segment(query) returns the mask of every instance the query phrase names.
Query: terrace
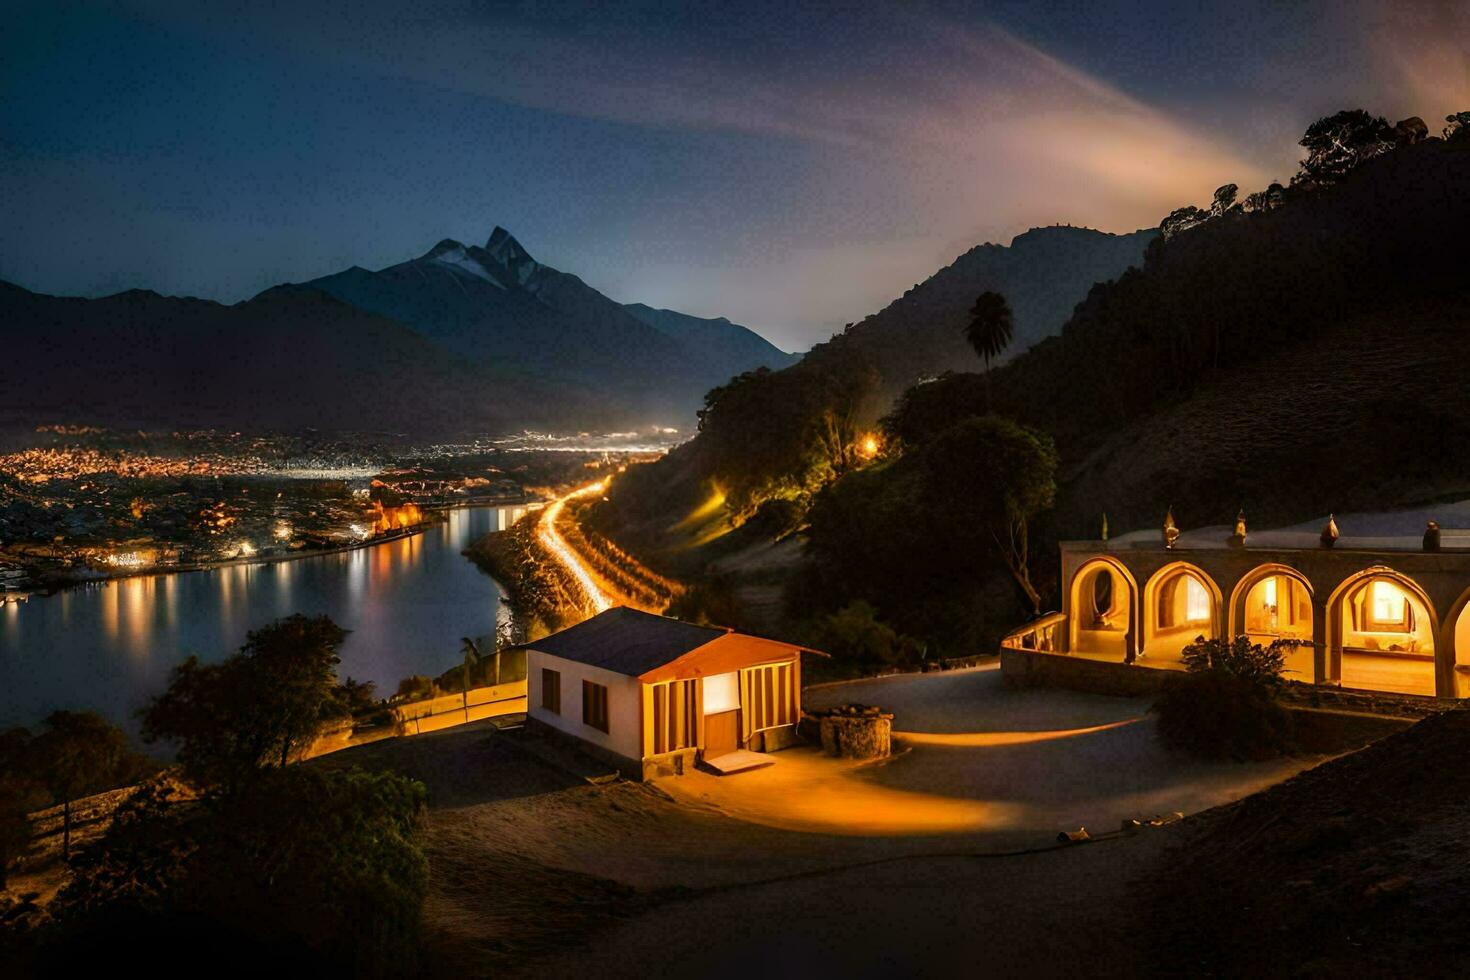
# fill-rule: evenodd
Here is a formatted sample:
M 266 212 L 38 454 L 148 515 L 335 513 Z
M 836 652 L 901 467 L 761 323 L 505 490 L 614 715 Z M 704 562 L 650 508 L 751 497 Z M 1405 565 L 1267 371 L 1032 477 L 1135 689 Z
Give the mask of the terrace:
M 1286 659 L 1287 679 L 1357 690 L 1456 698 L 1470 695 L 1470 530 L 1439 528 L 1427 535 L 1428 522 L 1470 524 L 1470 501 L 1429 510 L 1334 517 L 1335 536 L 1324 533 L 1324 522 L 1242 535 L 1239 528 L 1216 527 L 1181 533 L 1135 532 L 1113 540 L 1062 542 L 1063 609 L 1010 633 L 1002 649 L 1054 654 L 1157 671 L 1182 669 L 1181 650 L 1194 639 L 1245 636 L 1264 644 L 1279 640 L 1293 644 Z

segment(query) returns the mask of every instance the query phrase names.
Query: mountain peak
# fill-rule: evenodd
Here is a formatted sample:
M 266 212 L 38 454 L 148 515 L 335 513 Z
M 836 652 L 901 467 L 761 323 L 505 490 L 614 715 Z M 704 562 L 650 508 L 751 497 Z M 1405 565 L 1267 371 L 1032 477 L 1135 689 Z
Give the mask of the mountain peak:
M 438 242 L 429 252 L 425 254 L 424 259 L 434 259 L 449 254 L 462 253 L 466 250 L 463 244 L 453 239 L 447 238 Z
M 534 261 L 526 250 L 506 229 L 497 225 L 486 243 L 485 250 L 491 254 L 497 260 L 507 265 L 513 265 L 523 261 Z
M 483 251 L 495 263 L 507 270 L 517 283 L 522 286 L 527 286 L 533 274 L 542 268 L 511 234 L 502 227 L 496 226 Z

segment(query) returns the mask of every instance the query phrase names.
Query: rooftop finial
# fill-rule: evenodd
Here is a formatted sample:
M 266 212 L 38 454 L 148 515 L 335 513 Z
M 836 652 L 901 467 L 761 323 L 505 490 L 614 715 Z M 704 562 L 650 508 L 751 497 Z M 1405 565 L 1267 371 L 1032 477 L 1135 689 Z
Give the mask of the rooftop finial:
M 1247 527 L 1243 507 L 1238 512 L 1230 542 L 1233 547 L 1243 547 L 1247 534 Z
M 1180 535 L 1180 531 L 1176 523 L 1171 504 L 1166 515 L 1163 531 L 1164 542 L 1167 549 L 1172 549 Z
M 1333 514 L 1329 514 L 1329 518 L 1321 533 L 1320 539 L 1323 547 L 1332 548 L 1338 540 L 1340 533 Z
M 1433 520 L 1428 520 L 1423 539 L 1423 550 L 1427 552 L 1437 552 L 1441 550 L 1441 531 L 1437 522 Z

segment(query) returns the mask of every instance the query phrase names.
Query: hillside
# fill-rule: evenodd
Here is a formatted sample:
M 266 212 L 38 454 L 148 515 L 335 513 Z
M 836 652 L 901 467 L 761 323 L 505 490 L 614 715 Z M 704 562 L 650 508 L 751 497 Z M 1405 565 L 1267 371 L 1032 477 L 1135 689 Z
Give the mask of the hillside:
M 656 309 L 641 303 L 632 303 L 622 307 L 630 314 L 669 338 L 698 352 L 716 369 L 719 365 L 737 363 L 780 369 L 792 365 L 801 359 L 799 354 L 791 354 L 781 351 L 758 334 L 725 318 L 701 318 L 667 309 Z
M 1445 763 L 1470 753 L 1470 711 L 1456 710 L 1431 717 L 1362 750 L 1307 771 L 1282 784 L 1186 823 L 1177 849 L 1146 885 L 1150 894 L 1138 912 L 1157 925 L 1146 933 L 1162 975 L 1230 976 L 1402 976 L 1406 970 L 1429 977 L 1462 975 L 1470 941 L 1457 925 L 1470 893 L 1470 864 L 1465 859 L 1465 837 L 1470 831 L 1470 813 L 1462 803 L 1470 786 L 1463 767 Z
M 719 520 L 726 512 L 741 521 L 770 499 L 802 499 L 852 460 L 840 458 L 860 430 L 873 427 L 899 393 L 920 379 L 975 365 L 978 359 L 961 334 L 971 306 L 982 291 L 997 290 L 1008 296 L 1015 316 L 1014 352 L 1057 331 L 1095 283 L 1116 277 L 1141 259 L 1155 231 L 1116 235 L 1086 229 L 1059 226 L 1030 230 L 1006 246 L 981 244 L 880 311 L 809 352 L 799 363 L 783 371 L 750 374 L 707 395 L 700 435 L 658 463 L 636 469 L 613 485 L 610 504 L 595 516 L 604 529 L 655 560 L 666 559 L 685 569 L 702 565 L 711 550 L 689 548 L 691 542 L 722 536 Z M 711 499 L 714 494 L 726 505 L 691 523 L 679 520 Z M 722 539 L 716 551 L 739 546 Z
M 1278 209 L 1214 220 L 1152 247 L 1142 268 L 1091 294 L 1061 335 L 995 372 L 996 408 L 1053 433 L 1064 458 L 1058 521 L 1060 535 L 1092 534 L 1104 508 L 1115 528 L 1154 525 L 1171 502 L 1185 524 L 1225 523 L 1240 506 L 1267 523 L 1288 523 L 1335 509 L 1384 509 L 1470 488 L 1470 402 L 1461 367 L 1470 339 L 1470 285 L 1463 260 L 1470 253 L 1470 139 L 1407 145 L 1363 165 L 1339 185 L 1299 195 Z M 967 383 L 977 406 L 984 386 L 974 377 Z
M 972 304 L 980 293 L 993 290 L 1005 296 L 1014 316 L 1014 338 L 1000 362 L 1018 357 L 1038 342 L 1058 333 L 1094 284 L 1110 281 L 1142 261 L 1147 247 L 1157 234 L 1152 228 L 1118 235 L 1068 225 L 1032 229 L 1014 238 L 1008 247 L 993 243 L 976 246 L 877 313 L 852 326 L 841 342 L 864 353 L 883 377 L 883 404 L 917 381 L 948 371 L 975 370 L 979 360 L 962 333 Z
M 445 239 L 421 257 L 373 272 L 357 267 L 303 284 L 305 288 L 322 290 L 358 308 L 402 322 L 473 365 L 500 376 L 533 377 L 570 391 L 583 387 L 600 399 L 608 410 L 603 425 L 659 423 L 687 429 L 703 392 L 744 370 L 790 364 L 791 358 L 749 330 L 726 321 L 701 321 L 665 310 L 667 323 L 656 323 L 611 300 L 576 277 L 536 261 L 510 233 L 497 226 L 483 248 Z M 722 323 L 723 329 L 693 329 L 686 323 Z
M 118 426 L 212 426 L 278 429 L 311 427 L 347 431 L 453 431 L 469 425 L 492 431 L 512 424 L 511 407 L 543 404 L 544 389 L 524 381 L 494 382 L 483 379 L 432 343 L 396 321 L 368 314 L 314 290 L 269 291 L 236 306 L 134 290 L 95 300 L 46 296 L 0 283 L 0 344 L 7 354 L 0 362 L 0 413 L 37 422 L 91 423 Z M 542 414 L 542 425 L 555 420 Z

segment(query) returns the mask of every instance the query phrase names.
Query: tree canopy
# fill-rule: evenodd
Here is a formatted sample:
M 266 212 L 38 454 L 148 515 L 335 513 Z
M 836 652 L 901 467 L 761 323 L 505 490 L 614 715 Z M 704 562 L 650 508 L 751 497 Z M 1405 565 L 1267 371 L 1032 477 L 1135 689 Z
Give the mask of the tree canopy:
M 966 635 L 980 624 L 959 625 L 983 584 L 1004 569 L 1026 599 L 1026 612 L 1033 612 L 1040 599 L 1029 575 L 1029 524 L 1052 504 L 1056 489 L 1057 453 L 1048 435 L 995 415 L 963 419 L 922 444 L 908 446 L 901 457 L 848 474 L 816 498 L 810 516 L 809 552 L 815 565 L 804 601 L 837 609 L 856 599 L 864 599 L 907 633 L 921 640 L 938 639 L 953 626 Z
M 169 687 L 142 711 L 143 735 L 147 741 L 165 740 L 176 744 L 179 764 L 190 781 L 232 792 L 266 766 L 283 766 L 306 750 L 328 722 L 345 716 L 350 710 L 336 683 L 337 652 L 347 633 L 325 616 L 311 618 L 297 614 L 250 633 L 240 652 L 217 664 L 204 664 L 193 656 L 174 670 Z

